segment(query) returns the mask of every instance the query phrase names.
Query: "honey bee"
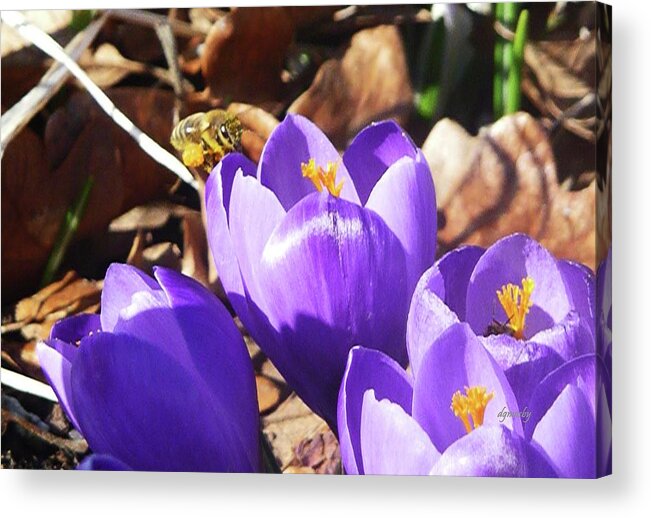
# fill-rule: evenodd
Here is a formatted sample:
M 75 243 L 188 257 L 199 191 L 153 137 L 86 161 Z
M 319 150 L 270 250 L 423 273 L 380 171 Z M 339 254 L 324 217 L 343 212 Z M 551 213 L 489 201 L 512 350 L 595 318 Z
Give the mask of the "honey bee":
M 486 337 L 493 335 L 505 335 L 514 336 L 514 331 L 509 325 L 510 318 L 504 323 L 500 322 L 494 318 L 493 318 L 491 323 L 487 327 L 486 331 L 485 331 L 483 336 Z
M 181 155 L 183 163 L 189 167 L 202 167 L 206 172 L 210 172 L 219 161 L 229 152 L 240 149 L 241 145 L 241 137 L 243 130 L 240 120 L 235 116 L 221 109 L 217 109 L 206 112 L 201 112 L 193 114 L 181 120 L 171 132 L 170 143 Z

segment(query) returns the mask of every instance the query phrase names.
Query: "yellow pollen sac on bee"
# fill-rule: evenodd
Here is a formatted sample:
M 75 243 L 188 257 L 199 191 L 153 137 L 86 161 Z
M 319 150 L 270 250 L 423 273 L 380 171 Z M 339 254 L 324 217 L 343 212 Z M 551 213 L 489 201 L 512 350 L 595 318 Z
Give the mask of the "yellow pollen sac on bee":
M 487 389 L 482 386 L 473 386 L 465 388 L 466 395 L 457 390 L 452 396 L 451 409 L 455 416 L 461 420 L 465 427 L 466 433 L 469 433 L 483 424 L 486 406 L 494 396 L 494 392 L 487 393 Z M 472 418 L 472 426 L 470 420 Z
M 534 280 L 530 277 L 522 278 L 522 288 L 510 283 L 502 287 L 496 292 L 498 299 L 504 310 L 508 318 L 508 327 L 512 329 L 513 335 L 516 339 L 520 339 L 524 338 L 525 319 L 532 305 L 530 298 L 535 286 Z
M 328 162 L 325 170 L 320 166 L 316 165 L 315 159 L 311 158 L 307 163 L 302 163 L 301 166 L 302 176 L 311 180 L 318 192 L 322 192 L 324 187 L 325 187 L 330 194 L 336 197 L 340 197 L 344 182 L 342 179 L 339 183 L 335 184 L 336 179 L 337 163 L 333 162 Z

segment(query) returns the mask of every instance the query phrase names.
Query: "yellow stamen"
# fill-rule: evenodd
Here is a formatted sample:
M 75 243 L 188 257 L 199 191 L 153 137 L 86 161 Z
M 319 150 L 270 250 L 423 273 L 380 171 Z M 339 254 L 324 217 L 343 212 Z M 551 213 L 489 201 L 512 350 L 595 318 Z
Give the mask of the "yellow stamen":
M 486 392 L 486 388 L 481 386 L 475 386 L 471 387 L 465 387 L 467 395 L 469 412 L 472 418 L 475 429 L 483 424 L 484 418 L 485 410 L 489 402 L 494 396 L 494 392 L 488 393 Z
M 456 417 L 458 417 L 463 423 L 467 433 L 469 433 L 483 424 L 486 406 L 494 396 L 494 392 L 487 393 L 486 388 L 482 386 L 475 386 L 469 387 L 465 386 L 466 395 L 462 395 L 460 391 L 456 391 L 452 397 L 451 409 Z M 469 418 L 472 418 L 472 428 L 471 426 Z
M 460 418 L 463 423 L 467 433 L 469 433 L 472 429 L 469 421 L 468 414 L 468 399 L 466 396 L 462 395 L 460 391 L 456 391 L 452 397 L 451 409 L 456 417 Z
M 530 298 L 534 288 L 535 284 L 531 277 L 527 277 L 522 280 L 522 289 L 518 286 L 509 283 L 496 292 L 498 299 L 502 306 L 508 318 L 508 325 L 513 331 L 513 336 L 518 339 L 524 338 L 525 319 L 532 305 Z
M 320 166 L 316 165 L 315 159 L 311 158 L 307 163 L 302 163 L 301 166 L 302 176 L 311 180 L 318 192 L 322 192 L 324 187 L 325 187 L 330 194 L 336 197 L 340 197 L 344 182 L 343 180 L 336 184 L 336 179 L 337 163 L 333 162 L 328 162 L 325 170 Z

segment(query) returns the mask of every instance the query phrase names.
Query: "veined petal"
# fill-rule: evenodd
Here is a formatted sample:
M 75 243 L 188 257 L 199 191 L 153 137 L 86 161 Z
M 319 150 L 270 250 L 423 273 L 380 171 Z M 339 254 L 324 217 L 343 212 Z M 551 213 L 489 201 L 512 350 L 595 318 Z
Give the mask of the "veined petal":
M 405 337 L 407 305 L 405 258 L 400 244 L 377 214 L 344 200 L 323 194 L 313 193 L 296 204 L 273 232 L 263 252 L 258 277 L 261 289 L 272 303 L 268 305 L 268 318 L 280 335 L 279 346 L 264 350 L 297 392 L 309 406 L 332 423 L 336 420 L 336 401 L 349 350 L 356 344 L 384 351 L 403 364 L 406 360 Z
M 564 362 L 561 356 L 549 347 L 531 342 L 525 342 L 522 346 L 520 353 L 513 364 L 509 365 L 505 370 L 505 374 L 516 397 L 521 412 L 529 412 L 528 405 L 532 394 L 539 382 L 543 379 L 550 373 L 561 366 Z M 522 420 L 525 424 L 529 417 L 522 416 Z
M 391 231 L 397 236 L 405 251 L 407 259 L 408 283 L 408 291 L 412 291 L 423 272 L 434 263 L 436 248 L 437 217 L 434 185 L 429 167 L 420 150 L 416 159 L 406 156 L 393 163 L 379 180 L 370 194 L 366 207 L 380 215 Z
M 357 134 L 343 155 L 343 161 L 354 181 L 361 204 L 365 205 L 374 187 L 390 166 L 403 157 L 415 158 L 417 149 L 410 137 L 393 120 L 387 120 L 370 124 Z
M 218 407 L 207 386 L 199 376 L 186 370 L 162 350 L 131 336 L 100 333 L 83 339 L 72 368 L 72 385 L 73 405 L 84 435 L 94 453 L 111 455 L 136 470 L 157 471 L 204 471 L 231 472 L 254 471 L 256 467 L 250 464 L 251 452 L 243 451 L 238 426 L 233 423 L 239 419 Z
M 556 260 L 549 252 L 533 239 L 523 234 L 514 234 L 498 241 L 486 250 L 477 263 L 469 282 L 466 300 L 467 311 L 466 319 L 477 334 L 482 335 L 494 318 L 505 322 L 508 318 L 498 301 L 496 293 L 501 287 L 510 283 L 518 285 L 528 276 L 534 280 L 535 287 L 531 296 L 532 305 L 526 319 L 525 338 L 529 338 L 539 331 L 550 327 L 559 322 L 573 309 L 572 300 L 567 293 L 562 275 Z
M 422 358 L 440 334 L 452 325 L 459 322 L 456 314 L 445 304 L 438 294 L 443 292 L 444 286 L 442 277 L 437 275 L 438 271 L 436 267 L 432 267 L 423 274 L 416 287 L 412 297 L 408 315 L 406 338 L 409 359 L 413 375 L 417 377 L 421 366 Z
M 458 317 L 460 321 L 464 321 L 466 317 L 466 298 L 469 280 L 476 264 L 486 249 L 476 246 L 465 245 L 455 249 L 445 254 L 436 262 L 430 283 L 441 287 L 436 293 Z
M 595 276 L 591 270 L 584 265 L 570 261 L 564 260 L 558 260 L 558 264 L 565 283 L 566 289 L 571 298 L 574 309 L 586 327 L 594 335 L 596 295 Z
M 231 426 L 239 429 L 238 436 L 242 444 L 241 449 L 251 454 L 250 465 L 258 465 L 258 432 L 259 424 L 256 387 L 252 364 L 241 334 L 235 325 L 231 316 L 218 298 L 193 279 L 169 269 L 158 267 L 155 271 L 155 276 L 167 296 L 177 325 L 181 332 L 190 364 L 210 389 L 210 397 L 223 412 L 232 419 Z
M 525 441 L 519 436 L 504 426 L 482 426 L 457 440 L 445 450 L 431 472 L 432 475 L 455 476 L 495 477 L 527 477 L 527 449 Z
M 156 282 L 149 276 L 135 267 L 129 265 L 115 263 L 110 265 L 106 273 L 103 290 L 101 296 L 101 326 L 103 331 L 112 331 L 119 318 L 119 315 L 122 309 L 130 305 L 132 301 L 132 297 L 139 292 L 150 293 L 160 289 Z
M 595 393 L 602 382 L 608 388 L 610 381 L 605 374 L 605 368 L 597 355 L 593 354 L 588 354 L 569 361 L 550 373 L 537 385 L 532 394 L 528 405 L 531 411 L 531 418 L 525 425 L 525 434 L 527 438 L 531 437 L 537 424 L 545 415 L 561 393 L 568 385 L 572 385 L 582 391 L 591 409 L 593 416 L 596 415 L 596 402 Z
M 245 290 L 239 264 L 229 226 L 229 213 L 232 188 L 236 173 L 241 170 L 242 175 L 255 177 L 255 164 L 239 153 L 228 153 L 218 164 L 210 175 L 207 181 L 205 195 L 207 219 L 207 237 L 210 249 L 219 277 L 232 305 L 240 318 L 248 327 L 249 317 L 249 309 L 246 303 Z
M 360 443 L 360 426 L 364 393 L 369 389 L 373 389 L 377 397 L 381 399 L 387 399 L 403 408 L 407 415 L 411 413 L 412 392 L 411 380 L 403 368 L 394 360 L 382 352 L 357 346 L 350 351 L 339 394 L 337 415 L 338 432 L 343 466 L 347 474 L 364 474 Z
M 96 314 L 86 314 L 85 313 L 64 318 L 55 323 L 50 332 L 50 339 L 57 339 L 72 344 L 80 340 L 84 337 L 92 333 L 101 331 L 101 322 L 100 315 Z
M 519 435 L 523 434 L 521 421 L 517 415 L 519 411 L 516 399 L 503 372 L 466 323 L 459 323 L 452 326 L 439 336 L 423 358 L 420 369 L 415 379 L 412 415 L 426 431 L 439 451 L 444 451 L 453 443 L 467 433 L 462 422 L 450 408 L 453 394 L 457 391 L 463 391 L 464 387 L 481 386 L 494 394 L 485 411 L 483 426 L 495 424 L 503 424 Z M 514 416 L 499 417 L 501 411 L 510 411 Z
M 441 455 L 431 442 L 428 436 L 419 425 L 401 406 L 386 399 L 378 400 L 373 389 L 369 389 L 364 393 L 361 416 L 361 452 L 364 468 L 364 474 L 385 475 L 425 475 L 429 473 Z
M 260 182 L 274 193 L 286 211 L 293 207 L 300 199 L 316 191 L 310 179 L 302 178 L 301 165 L 314 158 L 317 165 L 326 169 L 328 162 L 337 163 L 337 182 L 344 180 L 343 187 L 340 195 L 342 199 L 360 204 L 353 180 L 339 154 L 327 137 L 315 124 L 303 116 L 288 113 L 284 120 L 274 129 L 265 145 L 259 162 L 257 175 Z
M 275 194 L 253 177 L 243 175 L 239 170 L 234 179 L 230 208 L 230 231 L 233 247 L 238 260 L 246 294 L 261 310 L 266 311 L 265 293 L 260 290 L 259 283 L 258 268 L 263 250 L 273 230 L 285 218 L 285 212 Z
M 551 327 L 541 331 L 531 337 L 531 341 L 548 346 L 559 354 L 564 360 L 568 361 L 576 357 L 586 354 L 595 352 L 595 347 L 593 333 L 587 325 L 585 321 L 581 319 L 578 313 L 571 311 L 563 320 Z
M 116 458 L 109 455 L 99 454 L 92 454 L 85 457 L 81 463 L 77 466 L 76 470 L 101 471 L 129 471 L 131 468 Z
M 78 431 L 81 431 L 73 406 L 72 399 L 71 376 L 72 363 L 77 353 L 77 348 L 65 342 L 54 338 L 44 342 L 38 342 L 36 346 L 36 350 L 40 366 L 44 373 L 49 384 L 53 389 L 61 406 L 69 420 Z
M 595 441 L 596 435 L 594 415 L 586 398 L 582 391 L 573 385 L 567 385 L 560 394 L 548 411 L 538 423 L 533 433 L 532 441 L 541 447 L 547 456 L 554 464 L 560 476 L 564 478 L 595 478 L 597 453 Z

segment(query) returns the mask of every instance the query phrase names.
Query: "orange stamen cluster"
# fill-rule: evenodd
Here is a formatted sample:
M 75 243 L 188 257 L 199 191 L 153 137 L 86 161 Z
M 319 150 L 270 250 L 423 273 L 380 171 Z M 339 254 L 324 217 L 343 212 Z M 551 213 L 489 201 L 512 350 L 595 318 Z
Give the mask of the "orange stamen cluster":
M 524 338 L 525 319 L 532 305 L 530 298 L 534 288 L 535 284 L 531 277 L 527 277 L 522 280 L 522 288 L 510 283 L 497 290 L 497 296 L 508 318 L 508 325 L 513 331 L 513 336 L 518 339 Z
M 311 180 L 318 192 L 322 192 L 324 187 L 325 187 L 330 194 L 336 197 L 340 197 L 344 182 L 343 180 L 336 184 L 336 179 L 337 163 L 333 162 L 328 162 L 325 170 L 320 166 L 316 165 L 315 159 L 311 158 L 308 163 L 301 163 L 301 169 L 303 177 Z
M 465 387 L 465 396 L 459 391 L 455 392 L 452 397 L 451 408 L 455 416 L 459 418 L 463 423 L 467 433 L 469 433 L 483 424 L 486 406 L 494 396 L 494 392 L 487 393 L 486 387 L 480 386 L 474 386 L 470 387 Z M 472 418 L 472 425 L 470 420 Z

